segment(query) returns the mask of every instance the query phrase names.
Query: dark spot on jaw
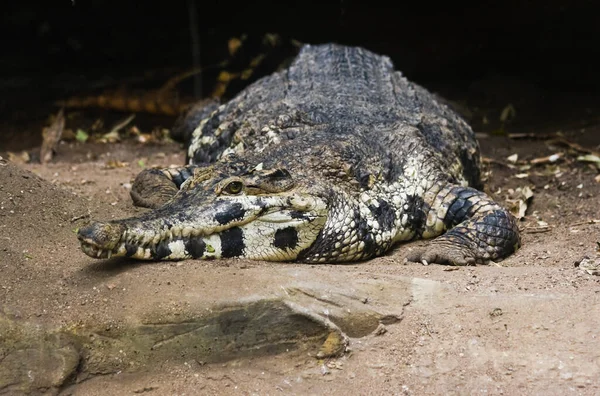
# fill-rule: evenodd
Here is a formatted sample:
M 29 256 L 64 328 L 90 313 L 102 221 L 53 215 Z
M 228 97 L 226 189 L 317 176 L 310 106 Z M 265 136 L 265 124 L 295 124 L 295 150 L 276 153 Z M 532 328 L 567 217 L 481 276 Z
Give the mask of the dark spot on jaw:
M 298 238 L 298 234 L 296 229 L 292 227 L 288 227 L 286 228 L 280 229 L 275 232 L 273 244 L 274 247 L 284 250 L 287 249 L 292 249 L 296 248 L 299 240 Z
M 241 228 L 237 227 L 233 227 L 224 231 L 220 234 L 222 254 L 222 258 L 238 257 L 242 255 L 244 251 L 245 247 L 243 236 L 243 232 Z
M 153 258 L 157 260 L 160 260 L 164 258 L 169 256 L 172 252 L 168 245 L 168 242 L 164 241 L 162 241 L 158 243 L 158 244 L 151 252 Z
M 226 208 L 224 212 L 220 212 L 215 215 L 215 218 L 218 223 L 222 225 L 228 224 L 234 221 L 243 219 L 244 215 L 245 215 L 246 211 L 241 203 L 237 202 L 230 205 L 226 205 Z
M 137 252 L 138 248 L 138 246 L 132 244 L 126 243 L 125 246 L 126 252 L 125 256 L 127 257 L 131 257 Z
M 205 242 L 200 238 L 191 238 L 184 242 L 185 250 L 190 254 L 192 258 L 202 258 L 205 252 L 206 246 Z

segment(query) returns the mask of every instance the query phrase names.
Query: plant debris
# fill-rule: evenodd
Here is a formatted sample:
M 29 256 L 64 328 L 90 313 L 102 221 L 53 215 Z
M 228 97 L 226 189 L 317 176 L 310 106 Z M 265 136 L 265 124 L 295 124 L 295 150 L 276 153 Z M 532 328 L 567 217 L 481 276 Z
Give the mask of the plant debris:
M 574 227 L 582 225 L 594 224 L 598 224 L 600 223 L 600 219 L 592 219 L 588 220 L 571 224 L 570 227 Z
M 536 166 L 535 175 L 546 177 L 561 177 L 564 173 L 564 169 L 559 168 L 559 162 L 563 161 L 569 164 L 575 162 L 585 163 L 592 169 L 600 172 L 600 153 L 592 149 L 586 148 L 565 138 L 562 133 L 558 132 L 554 134 L 514 133 L 506 135 L 512 139 L 523 139 L 527 138 L 545 140 L 549 147 L 555 149 L 559 146 L 565 147 L 565 151 L 557 151 L 552 154 L 527 160 L 519 159 L 518 152 L 506 157 L 506 162 L 485 157 L 481 158 L 483 163 L 500 165 L 520 171 L 512 176 L 518 179 L 524 179 L 531 176 L 529 172 Z M 600 183 L 600 173 L 594 177 L 595 182 Z
M 112 169 L 126 167 L 130 164 L 128 162 L 124 162 L 117 160 L 113 159 L 111 159 L 107 161 L 104 166 L 105 169 Z
M 585 155 L 579 156 L 578 155 L 577 160 L 581 162 L 587 162 L 591 163 L 596 166 L 597 169 L 600 170 L 600 156 L 593 154 L 587 154 Z
M 84 143 L 88 140 L 89 136 L 89 134 L 83 130 L 82 129 L 78 129 L 75 135 L 75 139 L 80 142 L 83 143 Z
M 527 186 L 519 187 L 515 190 L 511 189 L 508 190 L 508 196 L 506 199 L 507 205 L 508 203 L 508 208 L 515 217 L 519 220 L 525 217 L 528 206 L 534 195 L 532 189 Z
M 500 118 L 500 122 L 505 123 L 512 120 L 516 117 L 516 111 L 515 107 L 511 104 L 510 103 L 506 106 L 505 106 L 501 113 Z
M 21 153 L 7 152 L 8 157 L 8 161 L 12 162 L 16 164 L 23 164 L 28 163 L 31 161 L 31 157 L 29 153 L 29 152 L 24 150 Z
M 574 263 L 575 267 L 579 268 L 588 274 L 593 275 L 600 276 L 600 258 L 596 257 L 595 259 L 590 257 L 587 255 Z
M 134 113 L 125 119 L 118 122 L 112 127 L 110 131 L 102 136 L 99 140 L 99 142 L 106 143 L 112 143 L 119 142 L 121 139 L 119 132 L 136 117 Z
M 507 158 L 508 161 L 514 164 L 517 162 L 518 158 L 518 154 L 515 153 L 508 157 Z
M 533 226 L 529 225 L 525 227 L 522 231 L 525 233 L 542 233 L 550 231 L 551 229 L 547 222 L 542 221 L 538 220 L 536 225 Z

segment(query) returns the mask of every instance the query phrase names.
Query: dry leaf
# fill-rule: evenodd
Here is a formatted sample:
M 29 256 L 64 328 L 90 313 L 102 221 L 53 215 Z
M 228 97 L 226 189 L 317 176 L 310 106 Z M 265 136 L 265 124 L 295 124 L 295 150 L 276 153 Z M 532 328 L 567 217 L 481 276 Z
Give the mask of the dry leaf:
M 593 163 L 599 170 L 600 168 L 600 157 L 596 155 L 592 154 L 588 154 L 586 155 L 579 156 L 578 155 L 577 160 L 581 162 L 586 162 Z
M 525 187 L 520 187 L 515 190 L 509 189 L 509 198 L 506 199 L 506 201 L 512 214 L 518 219 L 522 219 L 525 215 L 530 201 L 533 198 L 534 194 L 531 188 L 527 186 L 523 186 Z
M 522 187 L 519 191 L 519 189 L 518 187 L 516 191 L 519 192 L 520 190 L 520 192 L 525 199 L 528 200 L 534 196 L 532 189 L 528 186 L 524 186 L 526 187 Z
M 600 259 L 596 258 L 591 258 L 586 256 L 582 258 L 579 262 L 576 262 L 576 266 L 580 269 L 591 275 L 600 275 Z
M 526 212 L 528 206 L 526 202 L 522 200 L 515 200 L 512 205 L 510 209 L 511 209 L 511 213 L 518 219 L 522 219 L 525 216 Z

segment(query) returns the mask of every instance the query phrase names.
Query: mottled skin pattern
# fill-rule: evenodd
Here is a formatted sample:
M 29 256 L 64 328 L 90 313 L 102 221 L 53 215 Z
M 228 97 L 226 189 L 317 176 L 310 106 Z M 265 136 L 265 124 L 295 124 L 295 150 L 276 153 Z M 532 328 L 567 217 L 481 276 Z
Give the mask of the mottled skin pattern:
M 306 262 L 347 262 L 367 259 L 386 253 L 396 242 L 436 237 L 423 249 L 408 256 L 413 261 L 461 265 L 499 260 L 513 253 L 520 245 L 517 225 L 510 213 L 481 192 L 479 148 L 471 129 L 459 116 L 421 87 L 406 80 L 387 58 L 359 48 L 329 44 L 304 47 L 290 68 L 257 81 L 227 104 L 194 110 L 180 126 L 192 130 L 186 166 L 176 169 L 146 170 L 135 179 L 131 195 L 136 205 L 155 208 L 141 217 L 88 225 L 78 233 L 84 252 L 93 257 L 125 256 L 142 259 L 167 259 L 241 257 L 278 261 L 291 260 Z

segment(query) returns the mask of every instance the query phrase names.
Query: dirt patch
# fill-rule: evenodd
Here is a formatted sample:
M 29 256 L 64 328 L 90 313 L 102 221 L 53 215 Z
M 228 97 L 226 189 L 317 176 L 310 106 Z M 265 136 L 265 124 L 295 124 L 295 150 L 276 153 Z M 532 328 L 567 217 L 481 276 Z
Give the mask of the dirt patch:
M 350 351 L 341 357 L 321 360 L 306 352 L 290 351 L 267 357 L 246 356 L 215 365 L 189 358 L 158 362 L 159 371 L 118 371 L 90 377 L 62 390 L 64 394 L 197 393 L 305 393 L 504 394 L 597 394 L 600 390 L 600 278 L 576 266 L 585 256 L 597 260 L 600 237 L 600 185 L 595 167 L 576 160 L 578 154 L 556 145 L 489 135 L 480 140 L 484 156 L 494 161 L 486 164 L 486 189 L 503 203 L 518 188 L 529 187 L 533 194 L 523 221 L 523 247 L 514 255 L 497 265 L 457 268 L 406 263 L 404 259 L 410 250 L 427 242 L 400 245 L 388 255 L 362 264 L 309 266 L 233 260 L 143 264 L 123 260 L 98 262 L 80 253 L 74 230 L 89 219 L 123 218 L 141 211 L 130 204 L 128 187 L 142 167 L 184 164 L 184 154 L 178 143 L 142 144 L 131 140 L 112 144 L 70 142 L 61 144 L 53 161 L 45 165 L 30 163 L 17 165 L 0 160 L 0 282 L 3 314 L 22 320 L 57 326 L 74 318 L 82 322 L 105 320 L 144 306 L 160 305 L 176 316 L 184 313 L 191 295 L 233 299 L 257 292 L 247 288 L 251 279 L 278 282 L 286 276 L 314 271 L 316 278 L 378 280 L 406 285 L 412 296 L 404 308 L 402 321 L 350 340 Z M 567 139 L 598 151 L 600 126 L 564 129 Z M 509 167 L 512 154 L 525 161 L 560 152 L 566 153 L 559 162 L 527 168 Z

